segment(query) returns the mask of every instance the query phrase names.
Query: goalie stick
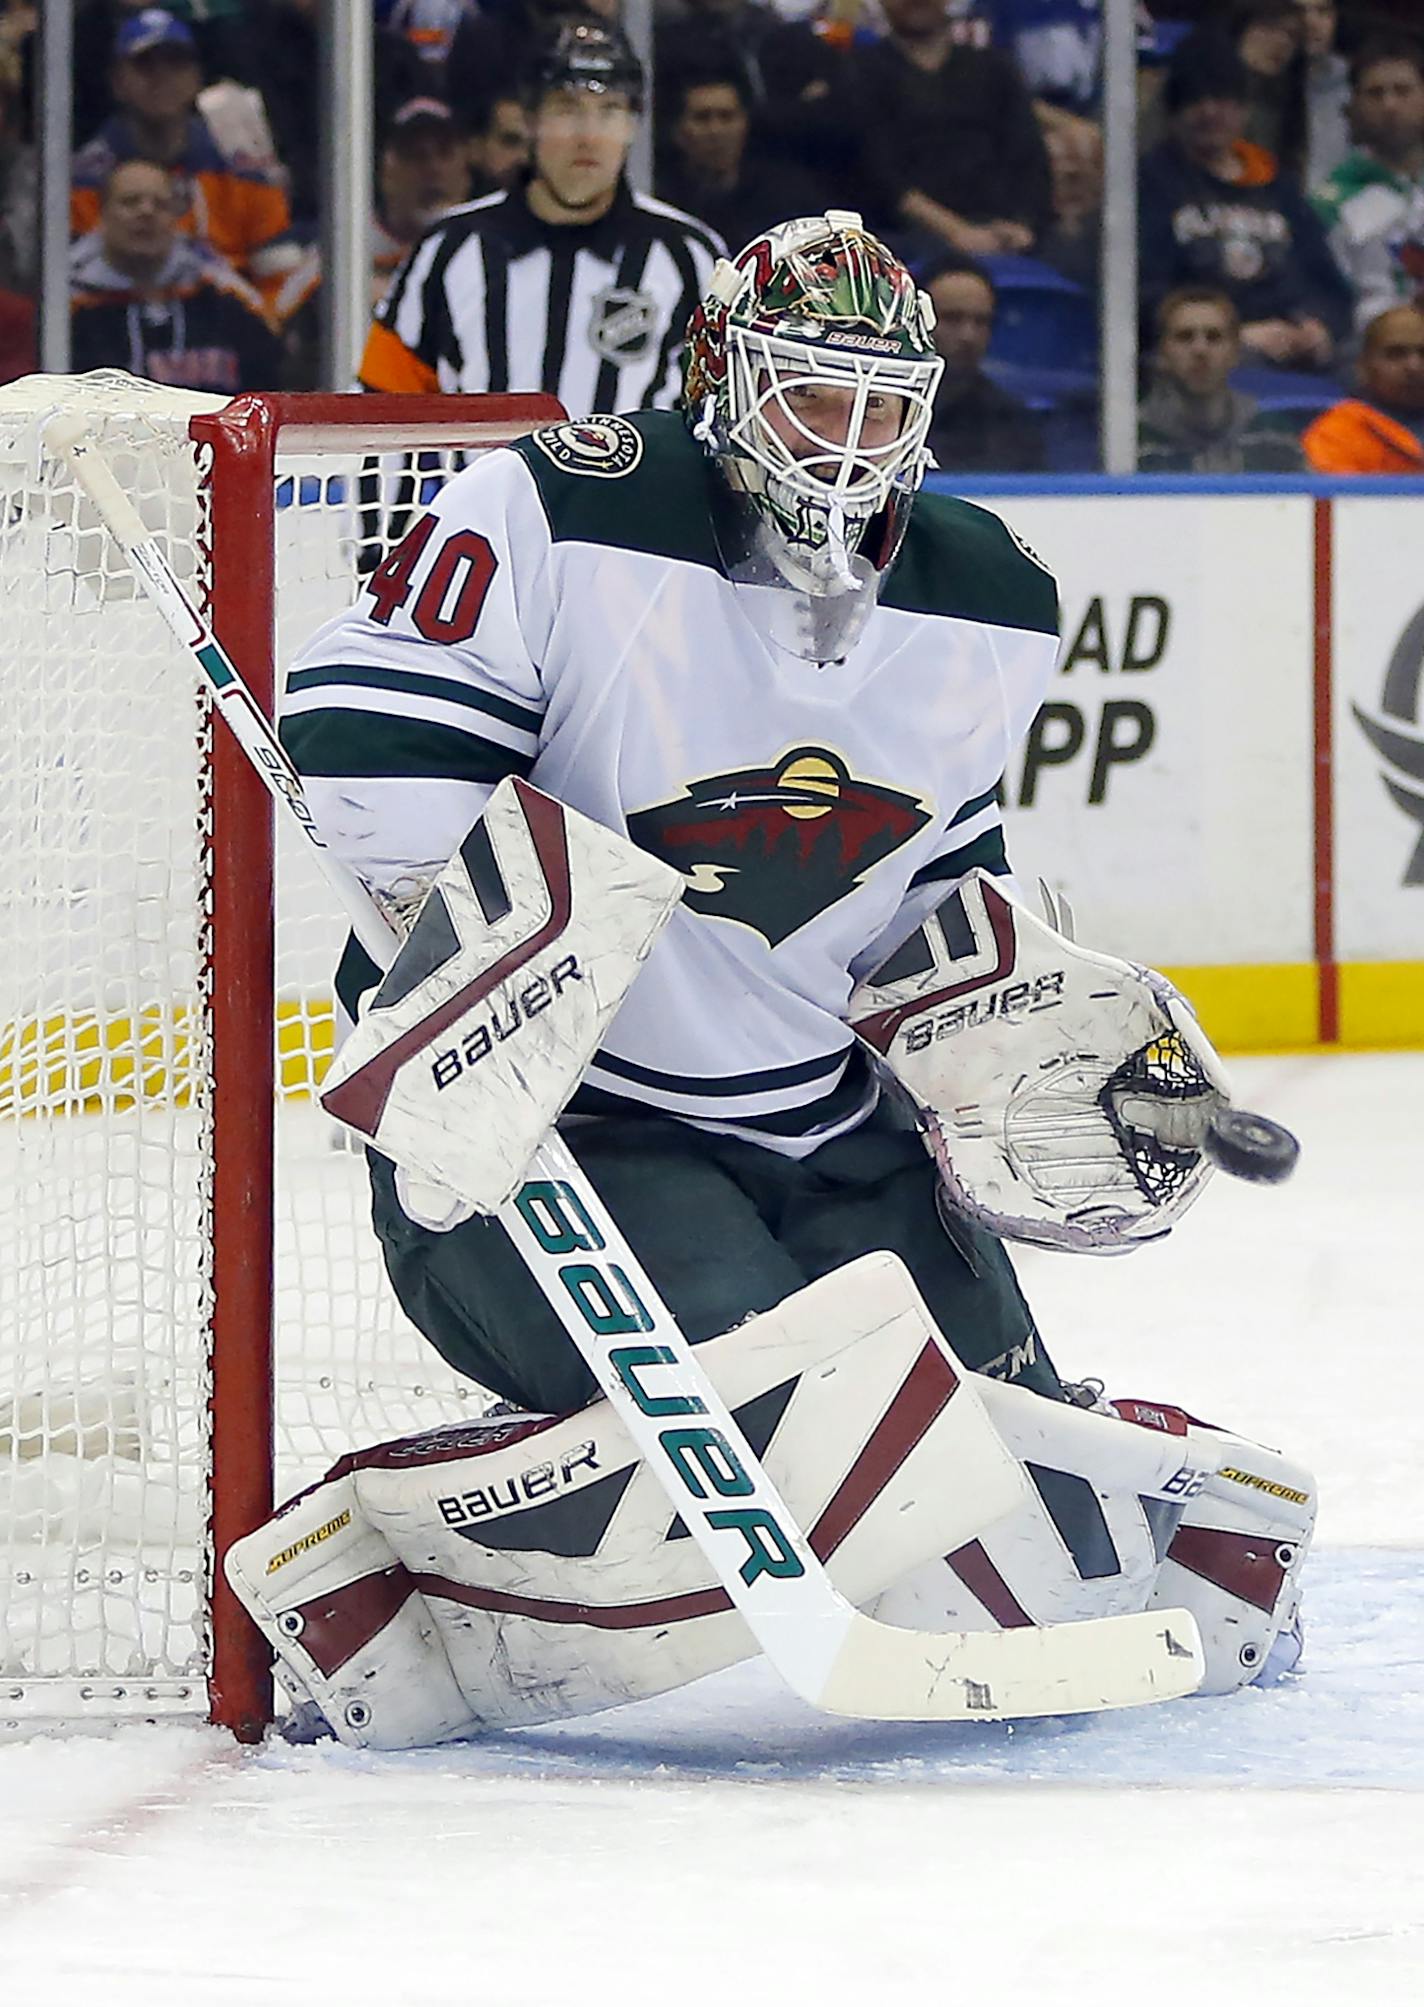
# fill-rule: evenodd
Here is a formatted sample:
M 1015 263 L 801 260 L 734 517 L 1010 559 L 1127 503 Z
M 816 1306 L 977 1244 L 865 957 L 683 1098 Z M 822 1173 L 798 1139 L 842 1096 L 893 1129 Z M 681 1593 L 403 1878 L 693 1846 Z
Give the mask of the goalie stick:
M 550 1131 L 534 1156 L 524 1185 L 498 1214 L 536 1282 L 778 1674 L 807 1702 L 833 1713 L 866 1719 L 937 1720 L 1012 1718 L 1097 1711 L 1178 1697 L 1195 1690 L 1205 1670 L 1200 1640 L 1192 1615 L 1176 1608 L 1037 1629 L 932 1633 L 890 1627 L 863 1616 L 837 1591 L 635 1256 L 558 1133 Z M 198 665 L 215 704 L 262 780 L 304 831 L 362 942 L 384 967 L 399 942 L 361 880 L 326 848 L 305 801 L 300 779 L 239 672 L 196 609 L 91 438 L 83 415 L 60 412 L 43 427 L 46 448 L 67 466 L 122 549 L 165 623 Z

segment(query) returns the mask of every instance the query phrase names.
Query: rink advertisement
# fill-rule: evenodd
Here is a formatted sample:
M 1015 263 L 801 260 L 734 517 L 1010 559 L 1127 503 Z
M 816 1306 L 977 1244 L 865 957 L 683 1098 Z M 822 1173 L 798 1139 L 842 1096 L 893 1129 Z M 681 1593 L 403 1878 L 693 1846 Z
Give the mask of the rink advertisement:
M 1082 940 L 1171 971 L 1224 1044 L 1245 1047 L 1317 1042 L 1404 1043 L 1424 1040 L 1424 504 L 1410 496 L 1232 490 L 991 493 L 975 498 L 1004 517 L 1059 575 L 1064 637 L 1056 682 L 1004 784 L 1010 855 L 1026 888 L 1042 877 L 1071 900 Z
M 1303 497 L 1214 497 L 1210 509 L 1192 496 L 1014 497 L 1001 511 L 1059 574 L 1064 641 L 1056 685 L 1006 786 L 1011 856 L 1026 882 L 1041 876 L 1069 895 L 1084 939 L 1108 951 L 1182 971 L 1201 1008 L 1222 1007 L 1229 979 L 1198 977 L 1202 967 L 1268 966 L 1277 973 L 1255 1006 L 1239 984 L 1229 1005 L 1234 1037 L 1251 1037 L 1250 1011 L 1265 1008 L 1260 1035 L 1277 1037 L 1281 1010 L 1290 1012 L 1289 1035 L 1308 1038 L 1313 1007 L 1311 861 L 1310 500 Z M 1239 558 L 1246 548 L 1253 556 L 1248 584 Z
M 1334 759 L 1336 952 L 1341 965 L 1341 1011 L 1377 1026 L 1377 1035 L 1416 1040 L 1424 1037 L 1424 683 L 1424 507 L 1409 499 L 1347 497 L 1333 502 Z

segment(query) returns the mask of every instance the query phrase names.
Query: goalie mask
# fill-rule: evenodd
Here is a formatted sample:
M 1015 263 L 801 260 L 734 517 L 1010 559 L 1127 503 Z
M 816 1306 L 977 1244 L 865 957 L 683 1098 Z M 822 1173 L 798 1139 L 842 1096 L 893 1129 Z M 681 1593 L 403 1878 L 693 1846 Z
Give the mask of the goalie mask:
M 738 583 L 791 587 L 801 604 L 794 631 L 783 621 L 779 642 L 811 660 L 826 661 L 847 653 L 896 554 L 928 462 L 926 440 L 942 365 L 932 343 L 933 309 L 904 266 L 848 212 L 830 212 L 777 227 L 754 241 L 733 261 L 721 261 L 689 325 L 684 400 L 694 435 L 713 456 L 738 506 L 728 535 L 719 529 L 729 573 Z

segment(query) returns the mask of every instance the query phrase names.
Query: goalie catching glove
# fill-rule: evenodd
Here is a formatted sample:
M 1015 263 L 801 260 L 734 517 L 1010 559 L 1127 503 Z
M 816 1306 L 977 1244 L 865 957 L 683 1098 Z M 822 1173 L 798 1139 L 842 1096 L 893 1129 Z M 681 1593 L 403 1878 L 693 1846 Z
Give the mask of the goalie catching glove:
M 1078 1251 L 1118 1253 L 1166 1233 L 1198 1196 L 1212 1168 L 1204 1153 L 1208 1124 L 1231 1099 L 1221 1064 L 1183 997 L 1159 973 L 1085 949 L 1040 920 L 989 875 L 977 870 L 852 994 L 851 1027 L 912 1100 L 950 1205 L 1002 1237 Z

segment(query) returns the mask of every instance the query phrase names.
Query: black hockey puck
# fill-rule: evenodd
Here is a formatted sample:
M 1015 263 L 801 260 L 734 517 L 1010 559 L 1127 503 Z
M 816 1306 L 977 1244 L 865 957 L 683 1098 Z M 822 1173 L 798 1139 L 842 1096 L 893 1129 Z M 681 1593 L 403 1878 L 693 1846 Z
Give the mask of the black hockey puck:
M 1271 1184 L 1283 1182 L 1294 1170 L 1300 1154 L 1299 1140 L 1283 1126 L 1257 1113 L 1233 1107 L 1222 1107 L 1210 1118 L 1204 1143 L 1205 1154 L 1222 1170 L 1246 1181 Z

